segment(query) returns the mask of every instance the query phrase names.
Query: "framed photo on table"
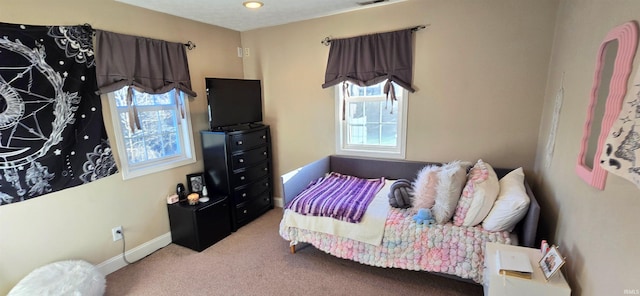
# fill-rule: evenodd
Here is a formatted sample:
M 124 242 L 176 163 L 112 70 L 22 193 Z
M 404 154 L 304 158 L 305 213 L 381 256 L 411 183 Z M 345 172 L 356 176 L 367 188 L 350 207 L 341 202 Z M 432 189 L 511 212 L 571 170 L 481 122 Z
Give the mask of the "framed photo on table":
M 195 174 L 191 174 L 187 175 L 187 183 L 188 189 L 190 193 L 202 193 L 203 187 L 205 183 L 204 178 L 204 174 L 202 173 L 193 173 Z
M 565 260 L 560 254 L 556 246 L 552 246 L 542 258 L 539 262 L 542 271 L 547 281 L 556 273 L 565 262 Z

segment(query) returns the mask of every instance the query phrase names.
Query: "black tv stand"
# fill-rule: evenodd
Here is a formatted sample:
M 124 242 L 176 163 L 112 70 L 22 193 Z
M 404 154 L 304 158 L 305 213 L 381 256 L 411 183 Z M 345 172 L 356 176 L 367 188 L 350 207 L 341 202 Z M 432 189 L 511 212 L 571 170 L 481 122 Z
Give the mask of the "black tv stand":
M 265 126 L 261 123 L 248 123 L 246 124 L 240 124 L 236 125 L 219 127 L 212 129 L 212 131 L 230 132 L 237 131 L 242 131 L 256 128 Z
M 248 128 L 251 129 L 265 126 L 264 124 L 260 123 L 250 123 L 249 125 L 248 123 Z

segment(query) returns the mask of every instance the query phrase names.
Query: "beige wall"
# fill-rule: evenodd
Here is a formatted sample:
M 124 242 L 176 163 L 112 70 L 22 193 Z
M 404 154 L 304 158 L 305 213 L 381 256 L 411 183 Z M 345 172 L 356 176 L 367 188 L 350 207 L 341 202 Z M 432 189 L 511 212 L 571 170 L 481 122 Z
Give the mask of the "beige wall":
M 640 257 L 636 253 L 640 248 L 640 236 L 637 231 L 640 220 L 640 192 L 631 182 L 612 174 L 608 175 L 605 189 L 600 191 L 589 186 L 576 175 L 575 170 L 594 74 L 597 51 L 606 34 L 615 27 L 631 20 L 640 21 L 640 2 L 632 0 L 605 1 L 601 0 L 560 1 L 544 107 L 535 168 L 538 195 L 543 197 L 542 216 L 545 223 L 543 231 L 548 233 L 554 243 L 559 244 L 568 260 L 565 270 L 575 295 L 623 295 L 625 289 L 640 290 Z M 555 151 L 549 168 L 547 169 L 543 150 L 547 142 L 556 93 L 560 87 L 564 72 L 564 99 L 557 132 Z M 640 55 L 636 53 L 631 80 L 640 66 Z
M 366 10 L 241 33 L 243 46 L 251 48 L 252 56 L 244 59 L 245 77 L 264 79 L 265 121 L 272 126 L 277 176 L 315 159 L 335 152 L 334 103 L 334 88 L 321 89 L 329 48 L 319 42 L 327 36 L 338 38 L 400 29 L 430 23 L 429 28 L 415 33 L 414 85 L 417 91 L 409 96 L 407 158 L 415 160 L 448 161 L 459 159 L 473 161 L 481 158 L 495 166 L 533 168 L 548 66 L 552 44 L 557 3 L 553 0 L 539 1 L 515 0 L 486 1 L 450 0 L 433 1 L 413 0 Z
M 196 148 L 198 163 L 159 173 L 124 181 L 119 174 L 88 184 L 19 203 L 0 207 L 0 295 L 4 295 L 18 280 L 37 267 L 53 261 L 67 259 L 83 259 L 96 264 L 119 255 L 122 249 L 122 241 L 112 242 L 111 227 L 123 225 L 128 250 L 169 232 L 168 218 L 164 199 L 170 193 L 175 191 L 175 184 L 185 181 L 185 174 L 202 171 L 201 150 Z M 237 55 L 236 47 L 240 46 L 240 33 L 145 10 L 107 0 L 65 0 L 61 1 L 1 0 L 0 18 L 2 22 L 38 25 L 73 25 L 87 23 L 98 29 L 177 42 L 193 41 L 197 47 L 187 53 L 189 62 L 193 88 L 200 96 L 189 101 L 196 147 L 200 147 L 199 131 L 207 128 L 206 98 L 205 94 L 204 77 L 211 76 L 242 78 L 243 74 L 242 61 Z M 114 131 L 109 120 L 106 127 L 111 137 Z M 109 113 L 105 113 L 105 119 L 109 119 Z
M 626 21 L 640 18 L 640 3 L 634 0 L 547 0 L 543 1 L 525 0 L 414 0 L 373 9 L 240 33 L 148 11 L 110 1 L 98 0 L 34 1 L 3 0 L 0 18 L 3 22 L 37 24 L 91 24 L 96 28 L 123 33 L 180 42 L 192 40 L 198 47 L 188 53 L 193 86 L 201 96 L 190 102 L 196 146 L 200 145 L 198 131 L 207 127 L 203 78 L 207 76 L 244 77 L 263 79 L 266 123 L 272 125 L 276 176 L 334 151 L 334 90 L 321 88 L 328 51 L 320 42 L 326 36 L 339 38 L 429 24 L 430 28 L 415 33 L 414 85 L 418 91 L 410 95 L 407 159 L 441 161 L 482 158 L 496 166 L 524 166 L 543 207 L 541 232 L 553 243 L 560 244 L 568 259 L 566 271 L 575 295 L 621 295 L 625 289 L 639 289 L 640 259 L 632 254 L 640 247 L 640 237 L 634 227 L 639 221 L 640 200 L 635 185 L 611 174 L 604 191 L 593 190 L 576 176 L 574 169 L 592 82 L 596 51 L 604 35 L 612 28 Z M 119 254 L 122 244 L 111 242 L 110 229 L 117 225 L 124 225 L 128 246 L 137 246 L 168 232 L 168 222 L 163 199 L 186 174 L 202 170 L 201 163 L 123 182 L 119 175 L 29 201 L 0 207 L 0 295 L 32 269 L 55 260 L 81 258 L 96 264 Z M 542 153 L 547 140 L 555 93 L 560 86 L 561 73 L 565 73 L 565 102 L 560 120 L 554 157 L 549 169 L 545 168 Z M 240 60 L 234 56 L 240 44 L 251 49 L 251 56 Z

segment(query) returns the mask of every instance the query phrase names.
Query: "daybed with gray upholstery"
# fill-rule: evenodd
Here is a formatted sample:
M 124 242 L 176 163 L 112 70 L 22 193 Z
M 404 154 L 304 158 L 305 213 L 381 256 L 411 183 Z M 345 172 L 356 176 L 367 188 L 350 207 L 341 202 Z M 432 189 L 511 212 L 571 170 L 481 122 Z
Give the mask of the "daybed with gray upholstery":
M 389 191 L 387 186 L 380 191 L 367 210 L 366 217 L 359 223 L 350 223 L 327 217 L 315 217 L 295 212 L 287 207 L 292 200 L 307 188 L 310 184 L 331 172 L 366 179 L 385 178 L 386 185 L 398 179 L 416 180 L 417 172 L 428 166 L 441 164 L 416 161 L 390 160 L 332 155 L 328 156 L 285 174 L 281 178 L 283 186 L 283 196 L 285 207 L 285 214 L 280 226 L 280 235 L 290 242 L 292 254 L 297 243 L 308 243 L 319 249 L 335 256 L 374 266 L 428 271 L 482 284 L 482 274 L 485 242 L 493 242 L 533 247 L 535 244 L 540 208 L 528 185 L 523 183 L 530 201 L 526 214 L 511 231 L 486 231 L 481 224 L 474 226 L 456 226 L 453 222 L 441 223 L 417 223 L 413 218 L 416 209 L 402 209 L 389 206 L 387 195 Z M 494 168 L 495 174 L 500 179 L 513 169 Z M 379 212 L 371 214 L 371 209 L 377 202 Z M 311 223 L 304 219 L 315 219 Z

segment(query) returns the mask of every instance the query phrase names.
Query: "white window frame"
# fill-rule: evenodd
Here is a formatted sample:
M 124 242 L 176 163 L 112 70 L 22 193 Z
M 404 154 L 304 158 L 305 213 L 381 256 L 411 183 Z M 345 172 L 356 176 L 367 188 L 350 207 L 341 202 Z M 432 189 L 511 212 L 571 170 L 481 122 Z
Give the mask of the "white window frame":
M 188 100 L 188 96 L 178 89 L 174 90 L 180 92 L 180 100 L 184 109 L 184 118 L 179 117 L 180 112 L 175 104 L 171 107 L 145 106 L 136 106 L 139 112 L 146 108 L 151 109 L 165 109 L 170 108 L 177 112 L 179 121 L 178 126 L 179 135 L 182 154 L 170 157 L 145 161 L 135 164 L 131 164 L 127 155 L 120 119 L 120 113 L 127 112 L 128 107 L 117 107 L 115 96 L 113 92 L 107 94 L 110 110 L 116 145 L 120 162 L 120 168 L 123 180 L 126 180 L 158 172 L 194 163 L 196 162 L 192 128 L 191 124 Z
M 379 145 L 347 145 L 347 127 L 343 119 L 343 104 L 348 104 L 349 102 L 368 101 L 385 101 L 386 97 L 384 94 L 375 96 L 349 96 L 343 101 L 343 82 L 335 86 L 335 108 L 336 148 L 336 154 L 341 155 L 347 155 L 394 159 L 405 159 L 406 155 L 406 132 L 407 128 L 408 98 L 408 91 L 395 84 L 396 90 L 401 90 L 396 98 L 398 99 L 392 103 L 398 106 L 397 146 L 392 147 Z

